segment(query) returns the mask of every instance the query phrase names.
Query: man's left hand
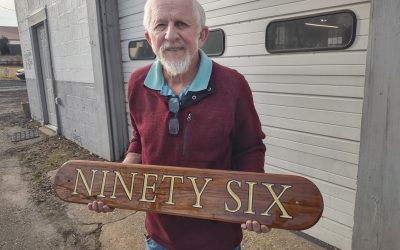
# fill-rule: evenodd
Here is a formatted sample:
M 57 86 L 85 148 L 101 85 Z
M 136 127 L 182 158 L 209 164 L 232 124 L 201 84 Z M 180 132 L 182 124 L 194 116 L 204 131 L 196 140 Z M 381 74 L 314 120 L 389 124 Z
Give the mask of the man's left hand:
M 241 228 L 244 230 L 252 231 L 258 233 L 267 233 L 272 229 L 265 225 L 261 225 L 258 221 L 253 221 L 249 220 L 245 223 L 241 224 Z

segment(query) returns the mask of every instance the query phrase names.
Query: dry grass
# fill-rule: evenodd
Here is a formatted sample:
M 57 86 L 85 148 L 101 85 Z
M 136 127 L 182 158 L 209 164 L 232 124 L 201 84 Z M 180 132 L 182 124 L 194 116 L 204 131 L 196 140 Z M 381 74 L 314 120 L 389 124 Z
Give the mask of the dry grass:
M 0 80 L 19 80 L 21 79 L 17 78 L 15 74 L 17 70 L 22 68 L 22 66 L 0 66 Z

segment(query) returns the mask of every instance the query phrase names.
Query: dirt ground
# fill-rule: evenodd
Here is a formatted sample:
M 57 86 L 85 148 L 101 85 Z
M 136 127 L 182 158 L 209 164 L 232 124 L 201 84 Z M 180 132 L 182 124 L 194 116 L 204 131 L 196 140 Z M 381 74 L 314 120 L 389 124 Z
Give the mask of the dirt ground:
M 0 81 L 0 212 L 0 249 L 144 249 L 143 235 L 145 231 L 143 223 L 145 213 L 133 211 L 116 209 L 113 213 L 103 214 L 98 214 L 88 211 L 85 205 L 68 204 L 55 197 L 51 184 L 50 177 L 54 175 L 54 170 L 67 160 L 76 159 L 103 160 L 84 149 L 62 137 L 49 137 L 42 135 L 38 138 L 17 142 L 10 141 L 13 133 L 23 131 L 41 125 L 24 117 L 20 103 L 28 100 L 26 90 L 22 83 L 13 83 Z M 272 230 L 272 232 L 262 235 L 246 232 L 241 249 L 325 249 L 288 231 L 280 230 Z

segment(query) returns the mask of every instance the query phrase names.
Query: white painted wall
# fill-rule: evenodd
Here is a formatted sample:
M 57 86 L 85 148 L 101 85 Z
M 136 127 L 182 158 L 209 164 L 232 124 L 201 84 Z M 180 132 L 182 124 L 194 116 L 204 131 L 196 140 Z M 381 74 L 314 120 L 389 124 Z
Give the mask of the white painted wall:
M 368 40 L 370 1 L 352 0 L 335 0 L 329 1 L 307 0 L 264 0 L 260 1 L 250 0 L 200 0 L 207 13 L 207 25 L 211 28 L 222 28 L 226 35 L 226 50 L 222 57 L 214 58 L 217 62 L 235 69 L 244 74 L 252 89 L 255 103 L 266 135 L 265 143 L 267 148 L 265 172 L 302 175 L 313 181 L 320 189 L 323 194 L 325 205 L 323 216 L 318 225 L 304 232 L 341 249 L 350 249 L 354 219 L 354 210 L 359 152 L 359 145 L 366 63 L 366 53 Z M 265 31 L 269 22 L 278 19 L 321 13 L 345 9 L 351 9 L 357 16 L 357 27 L 355 43 L 348 49 L 339 51 L 309 52 L 284 54 L 269 54 L 265 48 Z M 131 71 L 152 61 L 130 61 L 128 53 L 128 44 L 131 40 L 144 38 L 144 29 L 142 23 L 144 1 L 119 0 L 120 21 L 124 79 L 126 84 Z
M 100 50 L 98 45 L 90 37 L 87 4 L 86 0 L 15 0 L 16 9 L 26 76 L 29 99 L 33 117 L 39 121 L 43 120 L 38 89 L 38 81 L 35 70 L 31 37 L 29 29 L 28 18 L 39 10 L 46 8 L 53 73 L 55 87 L 61 102 L 58 106 L 61 131 L 62 135 L 93 152 L 105 158 L 109 158 L 108 124 L 103 121 L 107 114 L 101 110 L 106 106 L 103 92 L 104 86 L 94 80 L 94 61 L 92 53 L 92 48 Z

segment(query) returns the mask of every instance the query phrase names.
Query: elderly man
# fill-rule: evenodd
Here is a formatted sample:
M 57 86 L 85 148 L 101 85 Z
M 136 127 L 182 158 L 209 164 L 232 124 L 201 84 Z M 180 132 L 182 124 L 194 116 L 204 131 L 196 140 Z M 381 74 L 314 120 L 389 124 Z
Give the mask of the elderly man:
M 222 66 L 210 60 L 201 49 L 208 37 L 208 29 L 205 25 L 205 12 L 197 0 L 147 0 L 144 15 L 145 36 L 158 59 L 152 64 L 136 70 L 131 75 L 128 85 L 128 96 L 133 135 L 124 163 L 135 163 L 244 171 L 263 172 L 265 147 L 262 141 L 264 137 L 259 119 L 255 110 L 250 89 L 244 77 L 234 70 Z M 242 238 L 242 228 L 260 233 L 269 231 L 269 228 L 254 221 L 248 221 L 241 225 L 230 223 L 212 221 L 151 213 L 147 213 L 145 224 L 149 235 L 146 243 L 148 249 L 239 249 Z M 101 202 L 89 203 L 89 209 L 99 212 L 108 212 L 113 210 Z

